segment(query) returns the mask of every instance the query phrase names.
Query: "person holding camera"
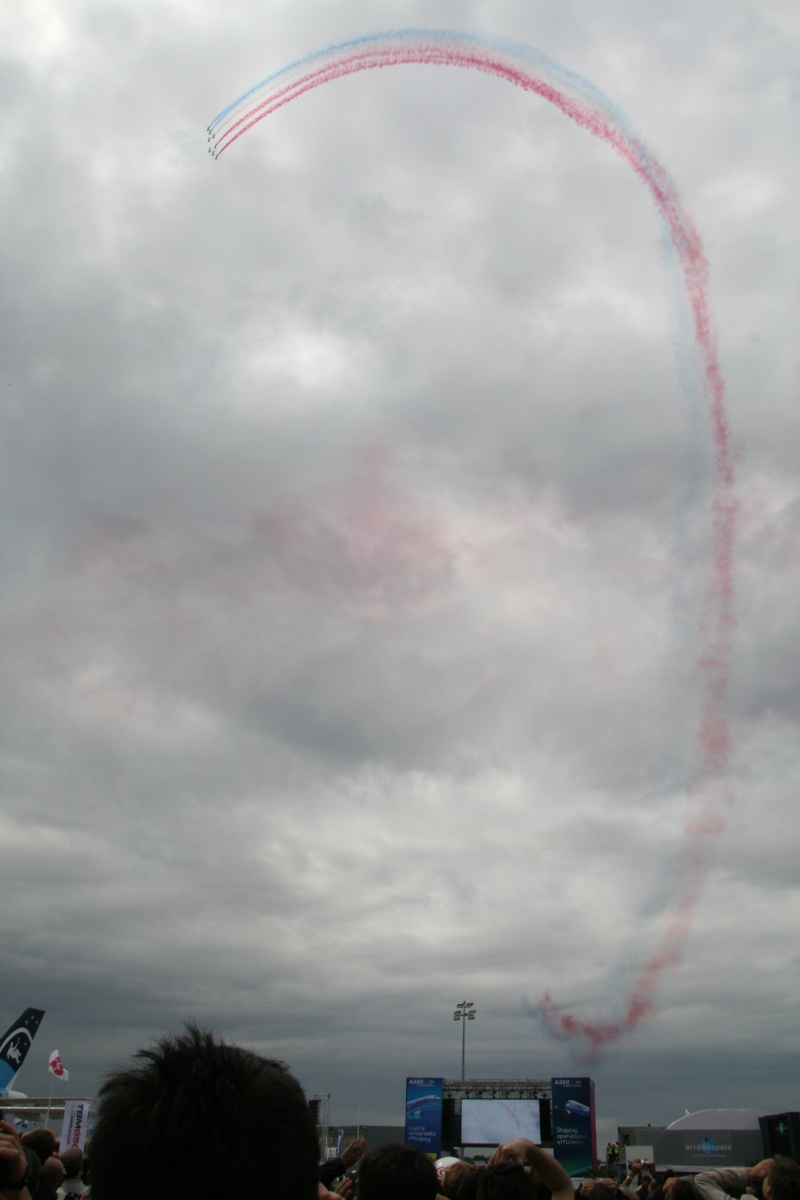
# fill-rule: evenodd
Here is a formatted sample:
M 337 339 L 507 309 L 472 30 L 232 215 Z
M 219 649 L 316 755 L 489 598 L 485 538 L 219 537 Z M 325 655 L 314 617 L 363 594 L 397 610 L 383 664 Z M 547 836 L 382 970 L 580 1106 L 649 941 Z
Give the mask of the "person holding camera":
M 622 1182 L 622 1187 L 631 1189 L 640 1200 L 645 1200 L 658 1184 L 655 1174 L 655 1163 L 644 1160 L 635 1160 L 628 1173 Z
M 13 1126 L 4 1120 L 0 1120 L 0 1200 L 31 1200 L 32 1163 L 27 1155 Z

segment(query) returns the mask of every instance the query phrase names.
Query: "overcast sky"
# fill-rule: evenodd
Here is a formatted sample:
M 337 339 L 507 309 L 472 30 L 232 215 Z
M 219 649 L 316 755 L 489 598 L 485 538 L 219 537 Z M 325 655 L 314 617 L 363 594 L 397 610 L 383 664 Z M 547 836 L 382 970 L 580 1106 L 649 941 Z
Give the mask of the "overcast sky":
M 189 1017 L 288 1062 L 309 1092 L 331 1092 L 333 1121 L 401 1122 L 406 1074 L 459 1076 L 461 1043 L 452 1007 L 467 998 L 479 1009 L 466 1038 L 468 1075 L 542 1078 L 567 1073 L 594 1077 L 602 1139 L 624 1122 L 665 1123 L 702 1106 L 800 1109 L 800 825 L 798 205 L 800 16 L 793 0 L 372 0 L 31 0 L 2 14 L 2 812 L 2 1028 L 28 1004 L 47 1013 L 17 1087 L 47 1094 L 47 1051 L 59 1047 L 73 1094 L 92 1094 L 109 1065 Z M 732 748 L 715 784 L 733 797 L 677 963 L 660 976 L 653 1014 L 591 1062 L 581 1042 L 557 1041 L 537 1011 L 545 991 L 579 1021 L 623 1020 L 633 983 L 669 927 L 686 859 L 686 810 L 704 775 L 696 741 L 713 507 L 711 424 L 680 371 L 686 349 L 656 208 L 638 178 L 604 145 L 538 97 L 476 72 L 409 66 L 360 74 L 310 93 L 255 127 L 217 162 L 207 154 L 206 124 L 245 88 L 310 51 L 365 33 L 412 25 L 507 36 L 534 46 L 608 95 L 667 169 L 703 239 L 736 468 L 735 631 L 724 711 Z

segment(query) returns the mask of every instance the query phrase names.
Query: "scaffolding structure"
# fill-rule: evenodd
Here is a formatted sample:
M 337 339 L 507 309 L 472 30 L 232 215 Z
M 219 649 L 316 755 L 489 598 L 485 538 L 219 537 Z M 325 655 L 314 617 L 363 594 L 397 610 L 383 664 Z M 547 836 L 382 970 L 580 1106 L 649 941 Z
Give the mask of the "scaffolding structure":
M 442 1146 L 463 1147 L 461 1132 L 462 1101 L 476 1099 L 499 1100 L 526 1099 L 540 1100 L 542 1146 L 552 1146 L 552 1079 L 508 1079 L 491 1078 L 487 1079 L 443 1079 Z
M 471 1079 L 463 1080 L 444 1079 L 443 1084 L 443 1098 L 458 1101 L 460 1111 L 460 1100 L 465 1099 L 552 1099 L 552 1083 L 550 1079 L 541 1080 L 521 1079 L 517 1080 L 501 1079 Z
M 331 1137 L 330 1122 L 330 1107 L 331 1093 L 314 1093 L 310 1106 L 315 1118 L 323 1161 L 330 1156 L 331 1147 L 330 1142 Z

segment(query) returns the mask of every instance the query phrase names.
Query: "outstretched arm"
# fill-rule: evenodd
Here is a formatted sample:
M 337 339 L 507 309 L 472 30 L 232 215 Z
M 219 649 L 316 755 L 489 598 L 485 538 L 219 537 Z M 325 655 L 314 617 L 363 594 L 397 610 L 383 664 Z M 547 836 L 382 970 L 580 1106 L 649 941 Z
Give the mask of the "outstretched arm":
M 695 1178 L 695 1184 L 702 1200 L 729 1200 L 732 1193 L 740 1194 L 746 1187 L 751 1177 L 750 1172 L 757 1170 L 765 1164 L 761 1163 L 757 1168 L 725 1168 L 698 1174 Z M 751 1178 L 764 1178 L 760 1174 Z
M 366 1138 L 362 1137 L 358 1137 L 353 1139 L 341 1153 L 341 1159 L 346 1169 L 352 1166 L 360 1159 L 366 1148 Z

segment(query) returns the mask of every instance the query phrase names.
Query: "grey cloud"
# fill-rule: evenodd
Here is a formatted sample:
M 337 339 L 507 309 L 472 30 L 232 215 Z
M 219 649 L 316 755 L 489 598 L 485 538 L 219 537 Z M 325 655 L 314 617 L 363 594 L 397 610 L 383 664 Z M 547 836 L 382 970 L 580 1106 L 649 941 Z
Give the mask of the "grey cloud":
M 693 794 L 709 785 L 697 741 L 703 702 L 698 626 L 709 581 L 712 449 L 707 415 L 682 397 L 658 215 L 640 183 L 608 149 L 543 102 L 471 72 L 377 71 L 303 98 L 212 163 L 202 129 L 217 107 L 285 60 L 375 26 L 371 5 L 306 1 L 255 14 L 241 5 L 163 6 L 156 19 L 125 3 L 22 16 L 4 45 L 3 372 L 3 805 L 6 1008 L 38 1003 L 78 1091 L 91 1093 L 108 1065 L 190 1016 L 289 1062 L 310 1090 L 332 1091 L 335 1120 L 399 1121 L 405 1074 L 458 1074 L 461 1048 L 451 1006 L 466 993 L 481 1009 L 467 1045 L 470 1070 L 485 1076 L 587 1071 L 596 1079 L 602 1139 L 621 1121 L 671 1121 L 688 1105 L 794 1106 L 797 712 L 795 195 L 787 151 L 794 134 L 796 33 L 788 3 L 772 6 L 540 3 L 388 5 L 382 21 L 491 30 L 535 44 L 609 93 L 665 162 L 705 240 L 741 499 L 734 568 L 736 619 L 729 694 L 732 804 L 678 966 L 661 978 L 654 1017 L 596 1063 L 548 1035 L 536 1012 L 544 989 L 579 1016 L 618 1019 L 633 977 L 657 949 L 675 897 Z M 46 1067 L 31 1058 L 19 1086 L 47 1093 Z

